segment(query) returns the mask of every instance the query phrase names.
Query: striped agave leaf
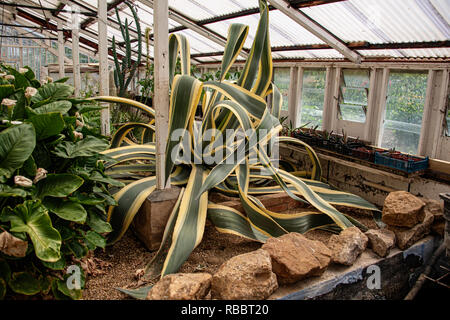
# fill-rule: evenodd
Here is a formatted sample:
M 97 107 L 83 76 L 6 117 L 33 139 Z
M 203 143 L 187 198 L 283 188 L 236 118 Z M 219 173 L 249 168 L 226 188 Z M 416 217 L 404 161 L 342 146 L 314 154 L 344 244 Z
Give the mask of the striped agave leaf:
M 190 75 L 190 63 L 189 42 L 182 35 L 172 34 L 169 40 L 169 52 L 171 88 L 169 119 L 169 138 L 166 145 L 166 167 L 165 177 L 171 177 L 172 184 L 184 187 L 167 223 L 161 246 L 155 257 L 146 267 L 147 277 L 162 276 L 177 271 L 202 239 L 206 217 L 210 219 L 219 231 L 242 236 L 259 242 L 291 232 L 303 233 L 313 229 L 320 228 L 333 232 L 355 225 L 363 227 L 354 219 L 338 211 L 334 205 L 376 210 L 374 206 L 358 196 L 338 190 L 323 182 L 321 165 L 315 152 L 310 146 L 296 139 L 288 137 L 276 137 L 281 129 L 279 121 L 282 103 L 281 93 L 271 81 L 273 70 L 270 47 L 269 30 L 269 10 L 266 0 L 259 0 L 260 19 L 252 47 L 240 78 L 235 84 L 224 79 L 243 47 L 250 28 L 236 23 L 230 26 L 222 63 L 220 80 L 202 83 Z M 117 242 L 127 229 L 144 200 L 155 188 L 156 179 L 154 175 L 133 181 L 127 174 L 140 178 L 139 174 L 154 172 L 155 146 L 153 139 L 154 109 L 147 106 L 120 98 L 98 97 L 99 101 L 127 103 L 147 112 L 152 120 L 147 124 L 129 123 L 120 128 L 113 139 L 113 148 L 103 153 L 112 160 L 105 164 L 108 172 L 127 179 L 128 185 L 113 195 L 118 205 L 109 209 L 109 218 L 114 230 L 109 239 L 109 243 Z M 313 164 L 311 172 L 300 171 L 287 161 L 281 161 L 278 169 L 274 164 L 274 154 L 269 143 L 272 139 L 279 143 L 292 143 L 304 146 Z M 271 193 L 286 193 L 294 199 L 308 203 L 312 206 L 311 210 L 284 214 L 268 211 L 256 196 Z M 208 203 L 208 195 L 211 190 L 239 197 L 245 213 L 217 204 Z M 181 164 L 173 159 L 172 154 L 179 154 L 183 141 L 191 147 L 188 164 Z M 127 139 L 127 133 L 136 128 L 142 128 L 141 145 Z M 186 130 L 191 134 L 186 138 L 182 136 L 176 140 L 169 139 L 176 130 Z M 195 121 L 195 111 L 201 99 L 203 118 L 201 124 Z M 177 57 L 181 60 L 181 75 L 175 75 Z M 251 132 L 235 142 L 238 130 Z M 272 106 L 267 106 L 266 97 L 272 95 Z M 232 130 L 234 134 L 226 138 L 226 131 Z M 206 157 L 216 157 L 212 163 Z

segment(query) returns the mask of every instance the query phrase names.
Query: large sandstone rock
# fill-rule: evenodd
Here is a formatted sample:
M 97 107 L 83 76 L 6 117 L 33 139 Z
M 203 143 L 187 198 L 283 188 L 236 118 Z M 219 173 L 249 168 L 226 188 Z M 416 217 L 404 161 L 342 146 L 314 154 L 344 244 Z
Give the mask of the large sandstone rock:
M 397 246 L 402 250 L 404 250 L 430 233 L 432 223 L 434 219 L 434 215 L 427 210 L 424 210 L 425 214 L 425 217 L 422 223 L 420 223 L 411 228 L 406 228 L 390 226 L 388 228 L 394 232 L 396 236 L 397 242 Z
M 272 270 L 277 276 L 278 282 L 283 284 L 290 283 L 294 283 L 304 278 L 311 276 L 320 276 L 327 268 L 331 260 L 331 252 L 322 242 L 310 240 L 298 233 L 293 232 L 276 238 L 270 238 L 261 248 L 270 253 L 272 264 Z
M 332 235 L 329 240 L 327 246 L 332 252 L 332 262 L 349 266 L 353 264 L 362 252 L 366 249 L 368 242 L 368 237 L 356 227 L 351 227 L 344 230 L 338 235 Z
M 405 191 L 395 191 L 397 192 L 392 192 L 386 197 L 383 208 L 382 215 L 382 221 L 388 225 L 393 226 L 408 227 L 412 227 L 423 221 L 424 215 L 423 208 L 425 204 L 422 200 Z
M 218 271 L 213 275 L 211 287 L 211 296 L 213 299 L 232 300 L 259 300 L 268 298 L 278 287 L 276 275 L 272 271 L 271 259 L 269 253 L 261 249 L 252 252 L 236 256 L 230 259 L 221 265 Z
M 160 281 L 155 284 L 149 292 L 147 298 L 149 300 L 195 300 L 204 299 L 210 289 L 212 276 L 207 273 L 179 273 L 177 274 L 170 274 L 163 277 Z
M 393 231 L 386 229 L 369 229 L 365 234 L 369 240 L 369 245 L 375 253 L 382 257 L 387 256 L 390 250 L 395 244 L 395 234 Z

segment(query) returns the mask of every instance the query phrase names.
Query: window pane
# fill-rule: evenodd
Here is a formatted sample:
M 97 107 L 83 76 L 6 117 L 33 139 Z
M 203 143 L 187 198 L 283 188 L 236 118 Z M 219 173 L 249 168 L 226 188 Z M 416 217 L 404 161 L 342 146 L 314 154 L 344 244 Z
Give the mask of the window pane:
M 366 115 L 364 111 L 364 106 L 360 105 L 346 104 L 340 104 L 340 108 L 343 120 L 358 122 L 364 123 L 366 120 Z
M 346 104 L 352 104 L 368 106 L 367 105 L 368 100 L 367 95 L 367 89 L 363 88 L 357 88 L 343 87 L 342 90 L 343 102 Z
M 381 146 L 387 148 L 413 154 L 417 153 L 420 135 L 423 111 L 425 100 L 427 81 L 427 73 L 399 72 L 391 72 L 390 75 L 384 127 Z
M 368 70 L 350 69 L 344 69 L 342 72 L 342 82 L 340 88 L 339 108 L 342 119 L 347 121 L 360 122 L 364 123 L 366 120 L 366 111 L 368 102 L 369 72 Z
M 308 128 L 309 127 L 318 125 L 321 129 L 325 90 L 326 70 L 324 69 L 305 69 L 303 72 L 303 82 L 301 102 L 301 112 L 300 117 L 302 125 L 309 122 Z
M 369 88 L 369 71 L 367 70 L 351 69 L 344 69 L 343 71 L 344 83 L 345 87 L 356 88 Z
M 280 91 L 282 95 L 283 99 L 282 110 L 287 111 L 288 111 L 288 99 L 290 80 L 290 68 L 274 68 L 274 83 Z

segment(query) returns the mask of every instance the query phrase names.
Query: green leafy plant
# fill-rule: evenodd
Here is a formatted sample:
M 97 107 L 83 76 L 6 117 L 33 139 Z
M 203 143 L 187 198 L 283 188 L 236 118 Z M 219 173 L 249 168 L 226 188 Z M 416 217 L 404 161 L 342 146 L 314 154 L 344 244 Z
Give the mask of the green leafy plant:
M 130 3 L 126 2 L 125 3 L 129 8 L 133 15 L 137 33 L 137 46 L 138 44 L 136 61 L 132 60 L 131 40 L 128 19 L 125 19 L 123 24 L 119 15 L 119 10 L 115 8 L 116 13 L 125 47 L 125 54 L 126 56 L 121 59 L 118 58 L 116 40 L 114 35 L 112 39 L 112 47 L 115 65 L 114 76 L 115 85 L 118 89 L 118 96 L 125 97 L 127 93 L 127 89 L 134 77 L 137 69 L 141 63 L 142 53 L 142 43 L 140 22 L 135 9 Z
M 280 236 L 289 232 L 306 232 L 314 227 L 335 231 L 355 225 L 362 227 L 357 221 L 337 210 L 335 204 L 372 210 L 378 209 L 358 196 L 334 189 L 322 181 L 322 170 L 317 156 L 311 147 L 295 138 L 277 136 L 282 128 L 279 122 L 282 103 L 281 93 L 272 82 L 272 62 L 269 37 L 269 10 L 265 0 L 260 0 L 260 20 L 251 51 L 239 79 L 234 83 L 224 79 L 245 43 L 250 27 L 240 24 L 230 24 L 219 80 L 202 82 L 191 75 L 189 47 L 186 38 L 179 34 L 171 34 L 169 40 L 169 64 L 171 91 L 169 125 L 169 138 L 167 142 L 165 164 L 165 178 L 170 177 L 172 185 L 184 187 L 168 221 L 160 249 L 145 269 L 147 277 L 163 276 L 177 271 L 197 245 L 201 242 L 207 217 L 221 232 L 236 234 L 263 243 L 267 238 Z M 114 177 L 126 176 L 124 182 L 128 184 L 113 196 L 119 205 L 109 210 L 109 220 L 114 229 L 107 238 L 110 245 L 119 240 L 126 231 L 145 198 L 156 189 L 155 164 L 156 145 L 152 141 L 154 129 L 153 120 L 149 123 L 131 123 L 119 128 L 112 140 L 111 149 L 102 153 L 114 159 L 116 163 L 106 163 L 107 172 Z M 275 168 L 268 143 L 272 139 L 281 143 L 292 143 L 306 148 L 313 165 L 312 172 L 302 174 Z M 266 209 L 255 196 L 269 193 L 287 193 L 291 198 L 311 205 L 311 212 L 300 214 L 280 214 Z M 208 193 L 214 190 L 241 199 L 245 214 L 223 205 L 208 203 Z M 154 117 L 154 109 L 136 101 L 112 97 L 97 97 L 99 101 L 127 103 Z M 139 144 L 131 143 L 127 135 L 134 127 L 140 127 L 145 131 Z M 195 123 L 195 111 L 202 95 L 203 120 Z M 221 138 L 229 128 L 235 135 L 226 144 Z M 213 128 L 217 129 L 211 139 L 206 141 L 199 138 Z M 181 75 L 175 75 L 177 56 L 181 59 Z M 252 132 L 242 140 L 235 139 L 239 131 Z M 174 140 L 174 132 L 181 131 L 191 134 Z M 268 182 L 270 186 L 256 186 L 250 183 L 255 180 Z M 272 105 L 268 105 L 264 97 L 272 93 Z M 204 160 L 210 155 L 218 156 L 216 161 L 211 162 Z M 257 162 L 251 162 L 252 154 L 258 154 Z M 237 158 L 238 150 L 243 150 L 244 157 Z M 235 158 L 231 163 L 226 160 Z
M 83 114 L 99 108 L 90 101 L 72 98 L 74 89 L 69 85 L 59 82 L 40 85 L 29 67 L 21 73 L 10 67 L 1 65 L 5 75 L 0 86 L 0 98 L 2 102 L 0 118 L 0 239 L 0 299 L 4 298 L 8 290 L 15 294 L 51 296 L 62 299 L 81 298 L 81 288 L 71 290 L 67 287 L 65 270 L 68 265 L 76 264 L 91 251 L 98 247 L 104 248 L 106 244 L 105 235 L 113 229 L 106 219 L 106 208 L 117 203 L 108 191 L 109 186 L 121 187 L 123 184 L 105 175 L 104 161 L 112 159 L 98 153 L 109 148 L 109 142 L 84 124 Z

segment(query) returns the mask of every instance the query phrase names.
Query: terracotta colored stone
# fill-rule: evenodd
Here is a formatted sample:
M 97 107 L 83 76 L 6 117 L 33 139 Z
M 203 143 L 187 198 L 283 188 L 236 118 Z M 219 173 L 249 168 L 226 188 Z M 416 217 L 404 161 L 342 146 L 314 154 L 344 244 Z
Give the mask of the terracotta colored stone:
M 430 233 L 431 227 L 434 219 L 434 215 L 427 210 L 424 210 L 425 214 L 425 217 L 422 223 L 420 223 L 411 228 L 406 228 L 390 226 L 388 228 L 394 232 L 396 236 L 397 242 L 397 246 L 402 250 L 406 249 Z
M 332 262 L 345 265 L 352 265 L 363 251 L 366 249 L 368 242 L 368 237 L 356 227 L 345 228 L 339 235 L 332 235 L 329 240 L 327 246 L 332 252 Z
M 369 240 L 369 245 L 375 253 L 382 257 L 388 256 L 390 250 L 395 244 L 395 233 L 390 230 L 386 229 L 369 229 L 365 234 Z
M 331 260 L 331 252 L 322 242 L 310 240 L 298 233 L 293 232 L 276 238 L 270 238 L 261 248 L 270 253 L 272 264 L 272 270 L 277 276 L 278 282 L 283 284 L 290 283 L 294 283 L 304 278 L 312 276 L 320 276 L 327 268 Z
M 175 274 L 170 274 L 163 277 L 160 281 L 155 284 L 149 292 L 147 298 L 149 300 L 197 300 L 204 299 L 209 292 L 210 289 L 212 276 L 207 273 L 179 273 Z
M 211 287 L 211 296 L 213 299 L 232 300 L 260 300 L 268 298 L 278 287 L 276 275 L 272 271 L 271 259 L 269 253 L 261 249 L 252 252 L 236 256 L 230 259 L 221 265 L 218 271 L 213 275 Z
M 397 192 L 392 192 L 386 197 L 383 208 L 382 215 L 382 221 L 388 225 L 393 226 L 408 227 L 412 227 L 423 221 L 424 215 L 423 208 L 426 204 L 422 200 L 406 191 L 395 191 Z

